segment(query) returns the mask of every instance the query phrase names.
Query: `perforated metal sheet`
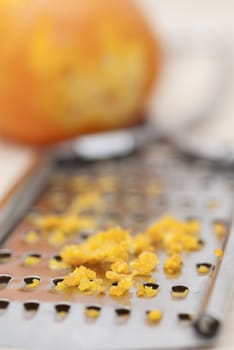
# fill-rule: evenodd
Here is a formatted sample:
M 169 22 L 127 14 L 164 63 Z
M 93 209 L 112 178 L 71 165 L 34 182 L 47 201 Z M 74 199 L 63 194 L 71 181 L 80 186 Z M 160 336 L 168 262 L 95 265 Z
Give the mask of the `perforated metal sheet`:
M 0 254 L 0 281 L 4 282 L 0 291 L 0 345 L 37 349 L 124 349 L 161 349 L 197 347 L 205 346 L 215 341 L 215 337 L 208 340 L 199 337 L 194 331 L 190 317 L 195 320 L 198 315 L 214 274 L 210 273 L 201 277 L 197 272 L 196 264 L 205 262 L 214 266 L 218 264 L 218 260 L 214 253 L 215 249 L 223 246 L 224 242 L 216 237 L 213 226 L 216 221 L 224 223 L 228 228 L 231 222 L 232 210 L 232 198 L 234 179 L 231 169 L 220 169 L 204 161 L 187 159 L 176 153 L 167 145 L 153 145 L 127 158 L 89 163 L 75 163 L 56 165 L 50 174 L 40 195 L 3 242 Z M 94 183 L 107 175 L 115 178 L 118 184 L 115 190 L 103 192 L 103 200 L 107 203 L 108 210 L 98 213 L 91 211 L 83 214 L 97 217 L 94 231 L 116 224 L 132 228 L 135 233 L 141 231 L 164 214 L 170 214 L 182 220 L 197 218 L 201 224 L 201 238 L 204 243 L 203 250 L 184 256 L 185 262 L 182 273 L 174 279 L 169 279 L 163 272 L 164 253 L 159 254 L 160 264 L 155 274 L 159 288 L 158 296 L 151 299 L 136 298 L 134 291 L 130 296 L 119 299 L 103 296 L 66 295 L 55 292 L 53 280 L 64 275 L 66 271 L 57 272 L 49 270 L 48 263 L 52 256 L 57 255 L 61 247 L 52 246 L 44 236 L 39 241 L 30 245 L 25 242 L 25 235 L 33 228 L 28 220 L 28 215 L 55 213 L 62 213 L 67 207 L 74 193 L 70 185 L 74 178 L 85 174 Z M 164 317 L 158 325 L 150 325 L 146 320 L 146 310 L 161 308 Z M 189 288 L 189 296 L 180 300 L 171 297 L 171 288 L 175 285 L 183 285 Z M 101 307 L 100 318 L 90 321 L 84 316 L 84 309 L 88 306 Z M 40 258 L 40 263 L 30 268 L 23 265 L 24 256 L 34 254 Z M 25 290 L 24 285 L 25 278 L 40 278 L 39 286 L 31 291 Z M 69 242 L 80 242 L 93 232 L 89 231 L 71 238 Z M 58 311 L 68 311 L 66 317 L 60 317 Z M 26 190 L 21 197 L 22 201 L 29 195 Z M 60 207 L 54 197 L 63 199 Z M 227 291 L 218 290 L 220 294 Z

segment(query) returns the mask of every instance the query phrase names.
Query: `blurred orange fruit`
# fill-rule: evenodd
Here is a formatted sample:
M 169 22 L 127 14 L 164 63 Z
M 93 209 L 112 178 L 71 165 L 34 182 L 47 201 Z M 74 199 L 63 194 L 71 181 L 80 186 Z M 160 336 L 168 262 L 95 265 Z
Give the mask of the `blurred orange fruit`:
M 0 133 L 17 141 L 38 144 L 46 144 L 85 133 L 101 131 L 134 125 L 142 118 L 142 111 L 146 97 L 160 68 L 161 54 L 159 42 L 153 36 L 143 16 L 130 0 L 19 0 L 0 0 Z

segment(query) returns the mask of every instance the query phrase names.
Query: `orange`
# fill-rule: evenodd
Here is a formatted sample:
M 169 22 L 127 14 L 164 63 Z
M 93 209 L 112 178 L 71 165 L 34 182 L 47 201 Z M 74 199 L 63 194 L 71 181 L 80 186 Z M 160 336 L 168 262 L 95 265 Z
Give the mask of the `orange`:
M 160 45 L 153 35 L 143 16 L 131 1 L 126 0 L 0 0 L 0 133 L 14 140 L 26 143 L 47 144 L 85 133 L 109 130 L 133 125 L 141 120 L 145 100 L 160 69 L 161 55 Z

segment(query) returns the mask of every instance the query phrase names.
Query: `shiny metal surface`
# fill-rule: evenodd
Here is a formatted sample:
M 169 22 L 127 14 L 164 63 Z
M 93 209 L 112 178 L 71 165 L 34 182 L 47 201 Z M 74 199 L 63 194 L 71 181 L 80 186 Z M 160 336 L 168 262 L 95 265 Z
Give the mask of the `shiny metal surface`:
M 8 307 L 2 310 L 0 317 L 0 345 L 32 349 L 111 349 L 115 350 L 126 349 L 182 349 L 208 346 L 216 341 L 216 332 L 213 338 L 206 339 L 197 335 L 192 326 L 193 322 L 177 315 L 186 314 L 192 315 L 193 320 L 199 317 L 204 300 L 208 300 L 202 310 L 206 310 L 222 324 L 224 316 L 224 304 L 230 292 L 233 255 L 232 245 L 219 240 L 214 234 L 213 225 L 217 220 L 231 225 L 232 215 L 233 184 L 234 178 L 231 169 L 221 169 L 208 162 L 183 157 L 166 144 L 157 144 L 146 147 L 137 153 L 121 159 L 92 162 L 63 162 L 62 166 L 55 166 L 50 173 L 48 183 L 45 179 L 39 181 L 40 185 L 51 183 L 41 195 L 44 199 L 53 189 L 53 180 L 60 178 L 64 186 L 60 186 L 60 191 L 66 191 L 66 184 L 72 176 L 83 175 L 90 176 L 94 179 L 99 176 L 112 175 L 120 180 L 121 188 L 109 197 L 111 211 L 119 214 L 111 218 L 122 226 L 131 227 L 134 233 L 145 228 L 164 214 L 170 214 L 180 219 L 197 218 L 201 224 L 201 238 L 204 242 L 204 247 L 200 251 L 184 256 L 185 262 L 182 274 L 171 280 L 163 272 L 164 253 L 159 253 L 160 263 L 154 274 L 160 287 L 158 297 L 151 299 L 139 299 L 133 294 L 129 300 L 117 300 L 106 296 L 102 298 L 85 296 L 70 298 L 53 296 L 49 290 L 49 278 L 45 269 L 34 270 L 34 275 L 40 275 L 42 282 L 41 293 L 33 292 L 19 292 L 21 275 L 16 276 L 16 269 L 11 270 L 12 265 L 0 264 L 0 274 L 10 274 L 13 278 L 8 289 L 0 289 L 0 304 L 9 301 Z M 224 256 L 219 268 L 217 275 L 211 273 L 202 276 L 197 273 L 196 264 L 203 262 L 209 263 L 213 266 L 220 264 L 214 253 L 214 249 L 224 247 Z M 19 230 L 25 215 L 21 219 L 4 243 L 3 248 L 12 250 L 16 239 L 19 240 L 23 232 Z M 157 325 L 149 325 L 146 321 L 146 311 L 153 308 L 160 308 L 163 312 L 163 320 Z M 101 315 L 95 322 L 89 322 L 84 315 L 84 308 L 89 304 L 101 306 Z M 177 301 L 171 297 L 171 288 L 175 285 L 186 285 L 189 289 L 188 297 Z M 152 181 L 161 185 L 157 194 L 147 197 L 143 188 Z M 68 316 L 61 320 L 56 315 L 56 309 L 60 303 L 70 305 Z M 131 314 L 122 322 L 115 311 L 120 308 L 128 308 Z M 25 248 L 12 254 L 13 264 L 20 264 Z M 25 311 L 24 302 L 30 303 L 28 308 L 37 306 L 36 312 L 30 316 Z M 134 208 L 126 210 L 126 205 L 130 201 Z M 45 252 L 41 251 L 45 260 L 50 256 Z M 2 235 L 10 230 L 8 226 L 6 231 L 2 226 Z M 209 286 L 214 282 L 212 293 L 209 292 Z M 29 209 L 37 207 L 38 199 Z M 137 220 L 136 213 L 141 214 L 141 220 Z M 233 240 L 232 233 L 229 237 L 231 244 Z M 23 201 L 27 190 L 21 197 Z M 21 273 L 27 274 L 21 267 Z M 106 224 L 105 217 L 101 223 Z M 34 185 L 38 188 L 38 183 Z

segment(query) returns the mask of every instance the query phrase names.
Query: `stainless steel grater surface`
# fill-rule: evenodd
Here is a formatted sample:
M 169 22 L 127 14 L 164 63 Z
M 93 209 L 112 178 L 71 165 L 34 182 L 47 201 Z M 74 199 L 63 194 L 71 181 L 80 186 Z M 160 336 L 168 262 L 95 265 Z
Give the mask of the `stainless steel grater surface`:
M 186 158 L 174 151 L 169 145 L 163 144 L 150 145 L 134 154 L 125 158 L 92 162 L 80 162 L 76 161 L 56 164 L 48 171 L 48 165 L 40 166 L 31 179 L 30 188 L 26 186 L 8 207 L 6 218 L 2 217 L 0 261 L 0 345 L 31 349 L 136 349 L 175 349 L 205 347 L 215 342 L 217 330 L 224 318 L 224 306 L 231 287 L 233 253 L 230 247 L 232 243 L 232 199 L 234 184 L 234 177 L 231 169 L 221 169 L 207 161 Z M 109 296 L 91 296 L 59 293 L 54 290 L 54 286 L 68 271 L 54 271 L 49 268 L 49 261 L 53 258 L 60 262 L 59 252 L 63 244 L 81 242 L 98 230 L 117 225 L 132 229 L 134 234 L 142 231 L 165 214 L 169 214 L 179 219 L 186 220 L 197 219 L 201 224 L 201 250 L 184 256 L 185 263 L 181 274 L 174 278 L 168 278 L 163 271 L 164 253 L 159 254 L 160 264 L 154 274 L 157 280 L 159 292 L 155 298 L 137 298 L 134 289 L 130 295 L 120 298 L 113 298 Z M 110 177 L 116 181 L 117 185 L 102 191 L 103 201 L 106 205 L 104 211 L 97 211 L 87 207 L 83 215 L 95 218 L 93 227 L 71 237 L 60 245 L 39 232 L 28 240 L 27 236 L 34 228 L 30 219 L 38 215 L 63 214 L 73 197 L 81 195 L 81 190 L 72 184 L 81 177 L 98 187 L 101 180 Z M 154 309 L 160 309 L 163 313 L 163 319 L 157 324 L 149 324 L 146 319 L 146 312 Z M 186 287 L 189 292 L 186 298 L 172 298 L 171 289 Z M 100 316 L 94 320 L 86 319 L 85 314 L 86 307 L 100 311 Z M 219 239 L 213 229 L 218 222 L 227 232 L 226 238 Z M 26 267 L 24 263 L 26 257 L 38 258 L 38 264 Z M 209 274 L 201 275 L 197 270 L 201 264 L 207 266 L 210 270 Z M 218 248 L 224 249 L 223 260 L 218 259 L 214 252 Z M 27 289 L 27 284 L 36 279 L 39 285 L 32 290 Z M 20 218 L 16 207 L 22 207 Z M 196 323 L 204 316 L 202 323 Z

